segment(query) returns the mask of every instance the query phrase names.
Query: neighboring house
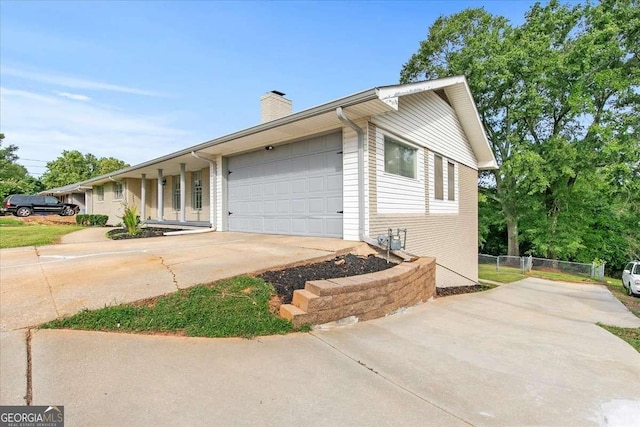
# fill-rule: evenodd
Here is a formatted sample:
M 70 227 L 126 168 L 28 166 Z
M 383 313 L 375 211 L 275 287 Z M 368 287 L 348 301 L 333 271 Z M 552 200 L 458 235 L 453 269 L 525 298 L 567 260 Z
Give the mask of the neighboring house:
M 261 98 L 262 124 L 121 170 L 64 188 L 48 190 L 49 194 L 85 192 L 86 213 L 108 214 L 110 224 L 119 223 L 123 202 L 135 205 L 146 222 L 212 227 L 219 231 L 227 231 L 333 237 L 349 240 L 374 240 L 390 228 L 407 228 L 407 251 L 419 255 L 437 257 L 437 282 L 439 286 L 468 284 L 477 280 L 478 214 L 477 184 L 478 170 L 497 168 L 465 77 L 453 77 L 437 80 L 375 88 L 293 114 L 290 101 L 280 92 L 269 92 Z

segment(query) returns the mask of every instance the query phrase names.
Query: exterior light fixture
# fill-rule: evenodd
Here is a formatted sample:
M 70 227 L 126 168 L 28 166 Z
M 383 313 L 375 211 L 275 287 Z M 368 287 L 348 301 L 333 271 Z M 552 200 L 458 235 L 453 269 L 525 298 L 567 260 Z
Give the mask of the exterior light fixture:
M 265 150 L 270 151 L 274 149 L 275 148 L 271 145 L 269 145 L 265 147 Z

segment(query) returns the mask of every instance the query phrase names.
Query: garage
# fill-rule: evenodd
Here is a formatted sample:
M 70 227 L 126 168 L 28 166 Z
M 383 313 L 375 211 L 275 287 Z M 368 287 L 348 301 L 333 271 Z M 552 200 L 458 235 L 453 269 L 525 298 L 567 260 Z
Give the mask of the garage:
M 284 145 L 269 147 L 228 158 L 228 223 L 230 231 L 329 237 L 342 237 L 343 232 L 342 219 L 342 133 L 338 132 L 319 136 Z

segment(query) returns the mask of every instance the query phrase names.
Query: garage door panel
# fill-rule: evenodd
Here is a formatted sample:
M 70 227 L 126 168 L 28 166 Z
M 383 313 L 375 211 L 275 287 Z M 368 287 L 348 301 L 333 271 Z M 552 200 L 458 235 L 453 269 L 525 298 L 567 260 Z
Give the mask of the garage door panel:
M 263 231 L 266 233 L 275 233 L 276 231 L 276 223 L 275 218 L 273 218 L 265 217 L 263 221 Z
M 274 200 L 267 200 L 262 203 L 263 211 L 264 215 L 273 215 L 277 214 L 277 208 L 276 201 Z
M 305 199 L 293 199 L 291 203 L 292 213 L 298 215 L 307 213 L 307 200 Z
M 284 195 L 288 195 L 289 193 L 290 182 L 278 182 L 277 185 L 277 194 L 281 196 Z
M 339 175 L 335 174 L 337 175 L 331 175 L 326 177 L 327 189 L 328 192 L 335 192 L 342 189 L 342 178 L 341 174 Z
M 289 214 L 291 210 L 290 207 L 290 201 L 288 200 L 278 200 L 277 203 L 278 208 L 277 209 L 278 214 Z
M 325 177 L 310 177 L 308 180 L 309 188 L 309 192 L 312 193 L 317 193 L 325 191 Z
M 276 184 L 272 182 L 265 182 L 263 185 L 263 195 L 264 197 L 271 196 L 276 194 Z
M 286 234 L 290 233 L 290 219 L 288 218 L 278 218 L 276 221 L 276 231 L 280 233 L 284 233 Z
M 326 227 L 325 232 L 326 235 L 342 235 L 342 218 L 328 218 L 325 222 Z
M 292 185 L 292 189 L 294 194 L 305 193 L 308 191 L 307 188 L 307 178 L 298 178 L 293 180 Z
M 308 200 L 309 210 L 309 214 L 312 215 L 320 215 L 325 212 L 324 199 L 325 198 L 313 198 Z
M 337 213 L 337 212 L 342 210 L 342 199 L 338 197 L 327 197 L 326 202 L 326 211 L 329 212 L 333 212 Z
M 258 201 L 256 202 L 251 202 L 250 212 L 251 212 L 254 214 L 262 214 L 263 212 L 263 210 L 264 204 Z
M 303 218 L 292 218 L 291 223 L 292 227 L 291 228 L 291 232 L 295 234 L 306 234 L 308 229 L 307 224 L 307 220 Z
M 261 150 L 229 158 L 228 165 L 231 172 L 228 182 L 229 206 L 229 230 L 240 231 L 342 237 L 342 215 L 338 213 L 342 208 L 342 157 L 340 153 L 342 146 L 341 132 L 281 146 L 276 146 L 274 150 Z
M 310 218 L 308 222 L 308 225 L 310 234 L 321 235 L 328 234 L 325 231 L 324 226 L 325 220 L 320 218 Z
M 262 190 L 262 184 L 255 184 L 251 186 L 251 194 L 252 198 L 261 198 L 263 193 Z

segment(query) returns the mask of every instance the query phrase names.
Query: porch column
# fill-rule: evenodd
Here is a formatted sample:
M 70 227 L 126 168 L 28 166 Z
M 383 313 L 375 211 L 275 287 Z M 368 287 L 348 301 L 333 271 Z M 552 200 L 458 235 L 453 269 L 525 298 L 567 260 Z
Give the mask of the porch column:
M 185 163 L 180 163 L 180 221 L 185 223 L 186 219 L 186 176 Z
M 143 222 L 146 218 L 146 174 L 141 174 L 141 202 L 140 213 L 141 219 Z
M 158 180 L 157 191 L 158 195 L 157 196 L 157 221 L 163 221 L 163 170 L 158 168 Z

